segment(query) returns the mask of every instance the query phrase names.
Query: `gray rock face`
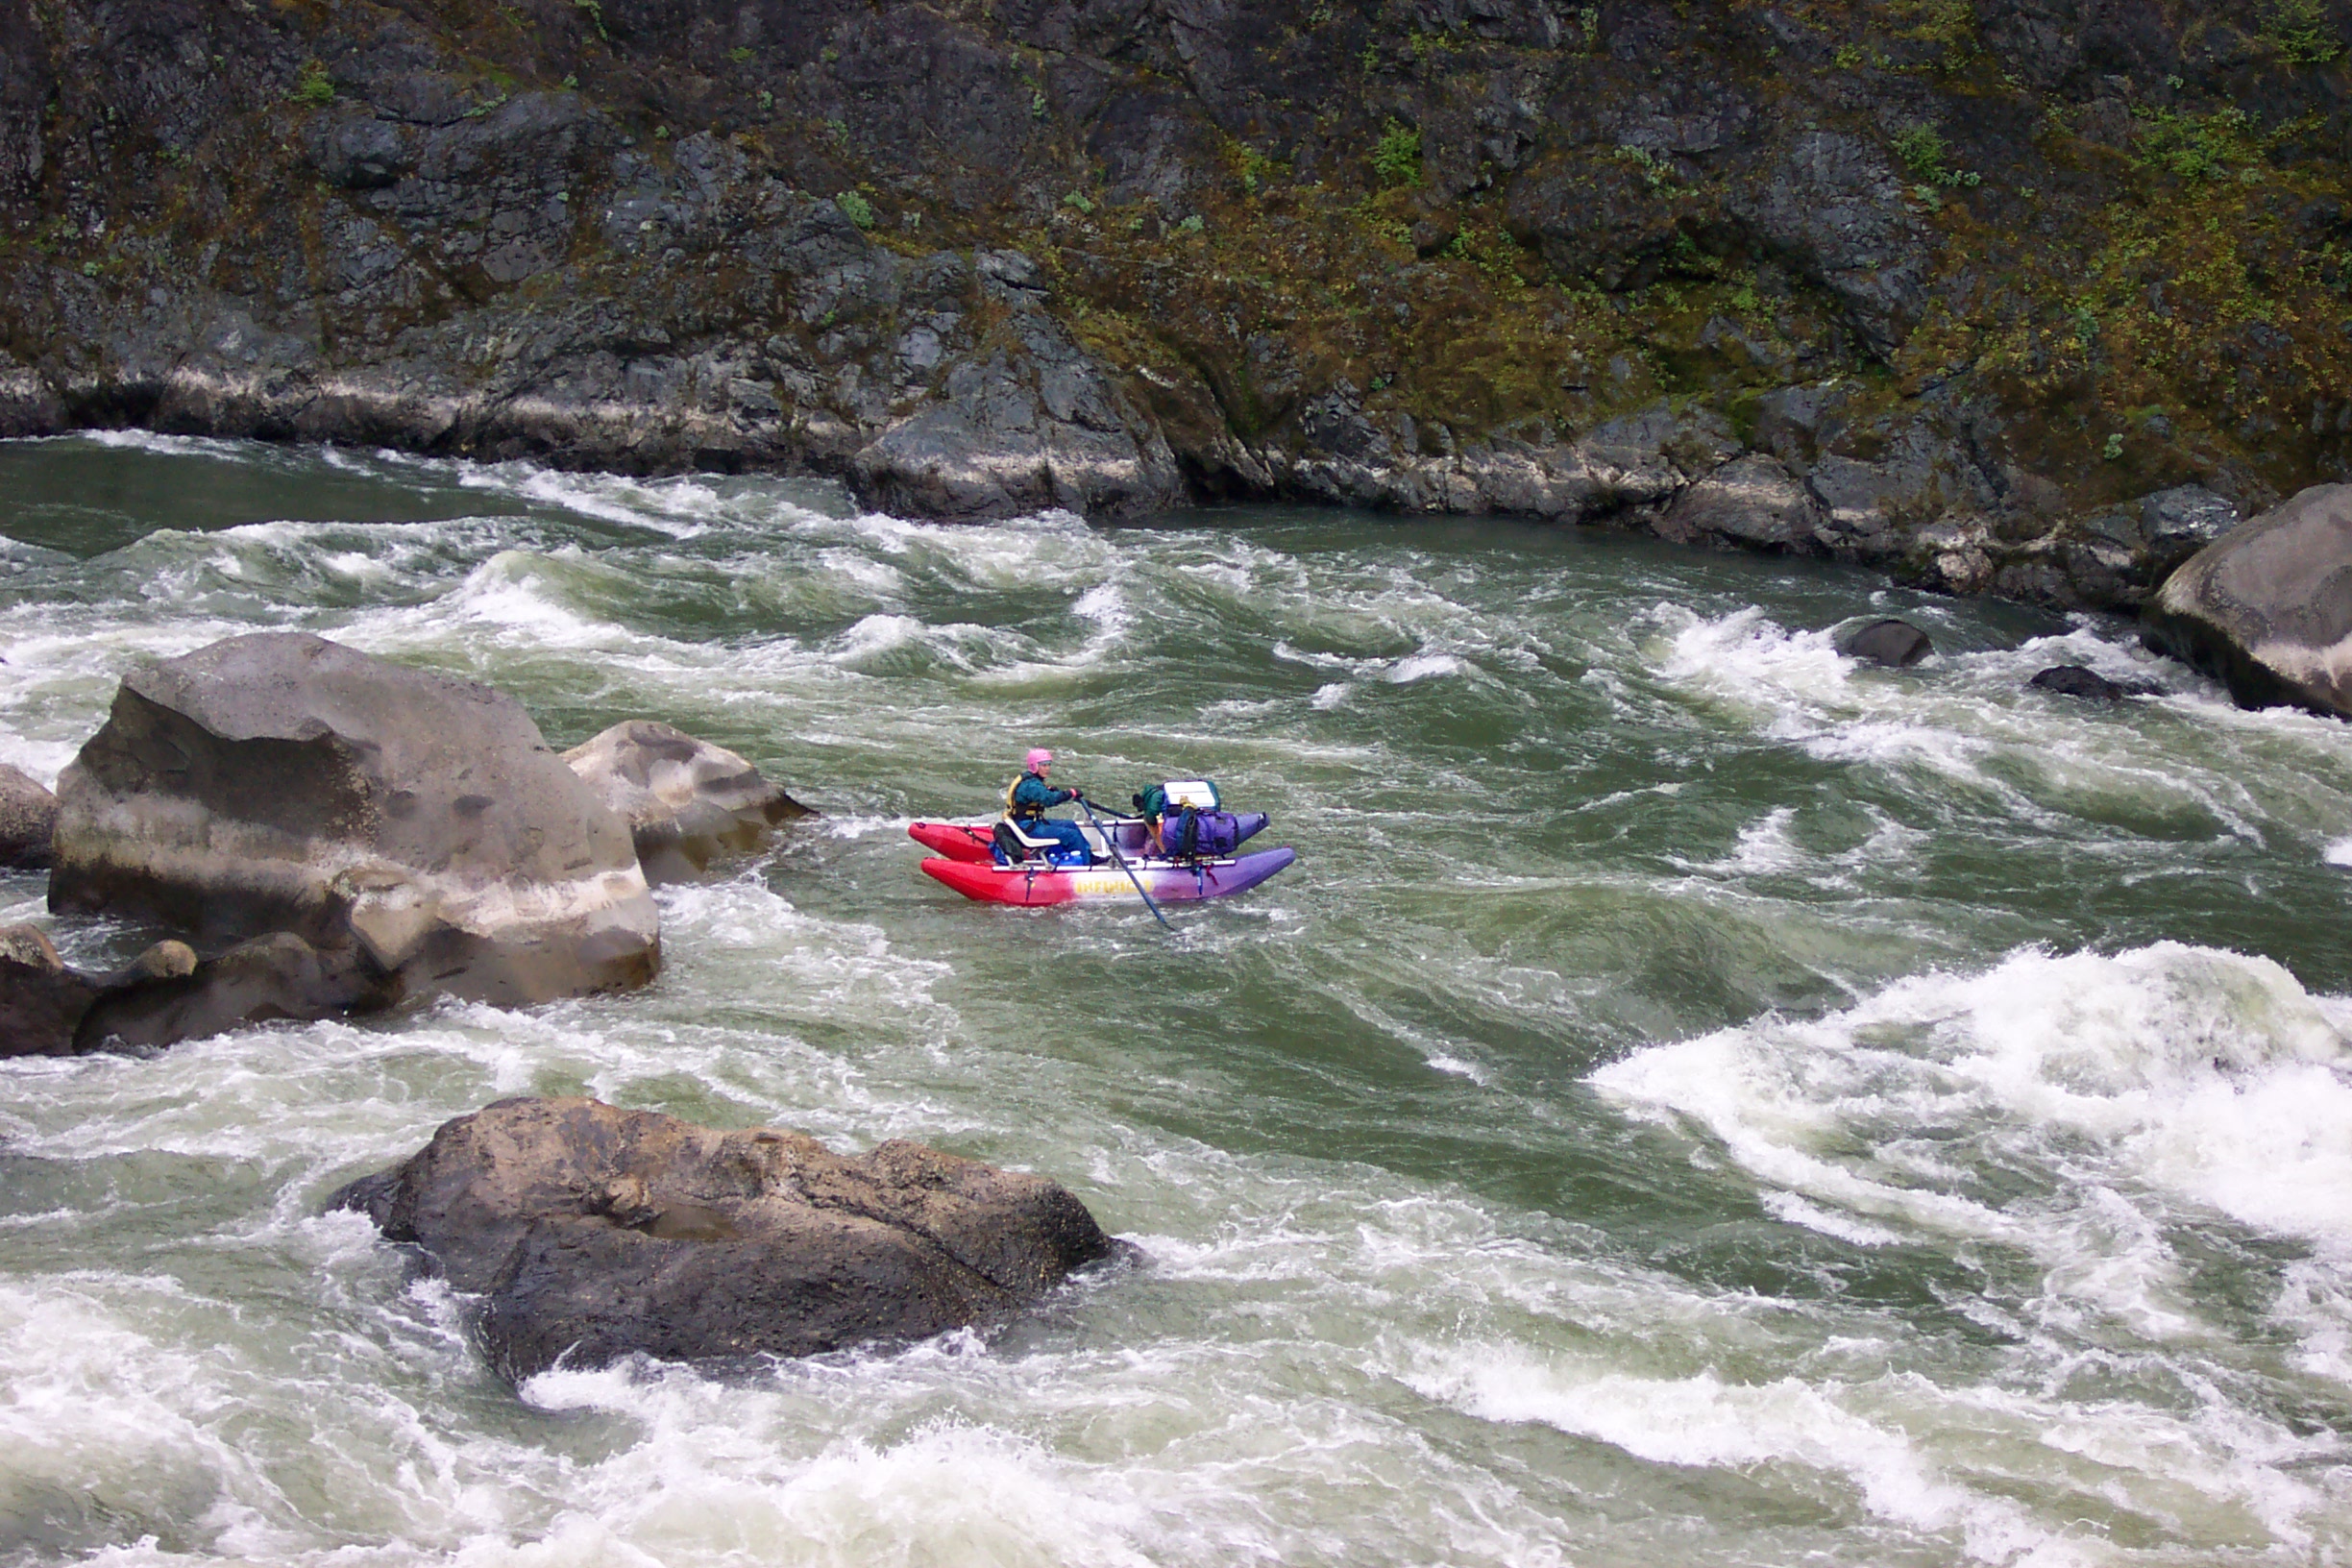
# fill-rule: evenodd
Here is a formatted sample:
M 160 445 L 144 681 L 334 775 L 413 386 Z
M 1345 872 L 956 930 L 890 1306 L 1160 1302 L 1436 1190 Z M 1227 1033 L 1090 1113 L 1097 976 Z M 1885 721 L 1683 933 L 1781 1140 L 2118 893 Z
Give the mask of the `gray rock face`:
M 1931 641 L 1923 630 L 1899 619 L 1882 618 L 1864 623 L 1838 639 L 1838 650 L 1848 656 L 1889 668 L 1909 668 L 1925 658 L 1932 650 Z
M 2242 707 L 2293 705 L 2340 717 L 2352 717 L 2352 485 L 2322 485 L 2308 489 L 2227 533 L 2172 573 L 2142 613 L 2144 642 L 2222 680 Z
M 826 0 L 734 9 L 587 0 L 484 33 L 414 9 L 228 6 L 188 0 L 0 0 L 0 231 L 33 238 L 0 255 L 0 434 L 122 425 L 612 469 L 818 472 L 896 510 L 961 519 L 1060 506 L 1106 517 L 1194 500 L 1316 500 L 1422 512 L 1511 512 L 1743 543 L 1739 518 L 1765 516 L 1763 549 L 1793 550 L 1803 503 L 1708 511 L 1707 476 L 1750 448 L 1779 462 L 1819 506 L 1818 548 L 1935 589 L 2133 610 L 2204 527 L 2160 497 L 2145 540 L 2067 532 L 2129 473 L 2191 478 L 2240 501 L 2352 465 L 2351 342 L 2333 328 L 2342 225 L 2340 74 L 2290 64 L 2244 6 L 2003 0 L 1922 22 L 1908 8 L 1848 7 L 1800 22 L 1785 8 L 1497 1 L 1374 7 L 1259 0 L 929 6 Z M 2299 334 L 2248 318 L 2160 370 L 2128 431 L 2077 427 L 2114 345 L 2081 319 L 2018 365 L 1974 348 L 2064 306 L 2066 257 L 2099 253 L 2119 208 L 2182 222 L 2157 111 L 2204 117 L 2230 108 L 2287 134 L 2234 176 L 2268 182 L 2241 236 L 2259 316 L 2319 324 Z M 2223 298 L 2194 273 L 2136 279 L 2132 311 L 2202 321 Z M 1645 427 L 1703 424 L 1693 404 L 1738 432 L 1729 450 L 1643 448 Z
M 1726 465 L 1679 495 L 1655 528 L 1661 536 L 1683 542 L 1710 539 L 1790 551 L 1819 550 L 1817 531 L 1825 517 L 1821 503 L 1776 458 L 1753 453 Z
M 1923 230 L 1904 206 L 1899 179 L 1884 155 L 1855 137 L 1831 132 L 1805 132 L 1781 148 L 1778 159 L 1728 206 L 1768 245 L 1818 279 L 1849 306 L 1858 327 L 1881 352 L 1900 341 L 1922 307 L 1929 257 Z
M 288 931 L 320 951 L 352 952 L 387 999 L 442 992 L 508 1005 L 645 982 L 658 967 L 658 921 L 625 827 L 547 747 L 520 703 L 484 686 L 392 665 L 307 634 L 267 633 L 233 638 L 126 675 L 106 724 L 61 775 L 51 908 L 154 919 L 208 944 Z
M 688 880 L 701 873 L 723 853 L 750 851 L 779 823 L 813 814 L 739 755 L 656 721 L 632 720 L 614 725 L 563 755 L 563 759 L 607 807 L 628 821 L 639 863 L 649 883 Z
M 673 1359 L 814 1354 L 870 1339 L 913 1339 L 1002 1315 L 1034 1299 L 1076 1268 L 1110 1255 L 1112 1244 L 1081 1204 L 1057 1184 L 893 1140 L 859 1158 L 835 1155 L 805 1135 L 766 1129 L 723 1132 L 586 1099 L 510 1099 L 444 1124 L 425 1149 L 398 1167 L 346 1187 L 331 1204 L 366 1211 L 390 1240 L 416 1244 L 456 1290 L 483 1295 L 479 1333 L 492 1361 L 508 1377 L 524 1379 L 556 1363 L 595 1366 L 636 1352 Z
M 53 793 L 13 766 L 0 764 L 0 868 L 39 869 L 51 864 L 51 840 L 57 814 L 57 803 Z
M 2149 551 L 2151 574 L 2159 578 L 2237 527 L 2241 519 L 2236 504 L 2201 485 L 2185 485 L 2151 494 L 2141 502 L 2141 531 Z

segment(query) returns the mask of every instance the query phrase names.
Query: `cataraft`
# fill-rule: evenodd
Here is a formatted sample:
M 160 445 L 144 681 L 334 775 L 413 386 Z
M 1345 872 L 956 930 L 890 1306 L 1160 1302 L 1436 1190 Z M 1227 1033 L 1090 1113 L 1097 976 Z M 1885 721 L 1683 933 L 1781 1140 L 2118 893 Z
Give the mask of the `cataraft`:
M 1029 906 L 1138 898 L 1139 888 L 1154 901 L 1188 901 L 1228 895 L 1256 886 L 1294 863 L 1296 851 L 1286 846 L 1244 852 L 1240 845 L 1266 826 L 1266 814 L 1223 812 L 1213 782 L 1171 780 L 1153 793 L 1165 796 L 1161 839 L 1168 853 L 1155 851 L 1144 817 L 1094 816 L 1075 823 L 1087 845 L 1083 853 L 1066 848 L 1056 840 L 1030 836 L 1009 820 L 979 823 L 913 822 L 908 835 L 936 853 L 919 864 L 922 871 L 973 900 Z

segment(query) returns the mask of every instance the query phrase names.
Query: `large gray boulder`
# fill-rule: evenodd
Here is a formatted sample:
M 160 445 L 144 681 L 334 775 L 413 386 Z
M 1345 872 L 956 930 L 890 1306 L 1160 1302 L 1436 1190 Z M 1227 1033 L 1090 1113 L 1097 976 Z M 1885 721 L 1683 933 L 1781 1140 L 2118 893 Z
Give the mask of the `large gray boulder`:
M 2170 654 L 2221 680 L 2242 707 L 2297 705 L 2323 714 L 2352 717 L 2352 485 L 2313 486 L 2206 546 L 2169 576 L 2143 611 L 2143 639 L 2150 649 Z
M 106 724 L 60 777 L 51 909 L 104 913 L 167 924 L 205 947 L 287 931 L 320 952 L 355 954 L 385 1000 L 442 992 L 506 1005 L 644 983 L 659 966 L 658 920 L 625 825 L 551 750 L 519 702 L 483 685 L 391 664 L 306 633 L 263 633 L 230 639 L 126 675 Z
M 52 836 L 58 805 L 53 793 L 17 768 L 0 763 L 0 868 L 37 870 L 51 864 Z
M 894 1139 L 860 1157 L 840 1157 L 803 1134 L 767 1129 L 723 1132 L 583 1098 L 513 1098 L 444 1124 L 423 1150 L 399 1166 L 343 1188 L 330 1205 L 365 1211 L 390 1240 L 415 1244 L 456 1291 L 482 1296 L 478 1332 L 494 1365 L 519 1381 L 557 1362 L 592 1367 L 636 1352 L 672 1360 L 813 1354 L 872 1339 L 907 1340 L 998 1317 L 1036 1298 L 1074 1269 L 1110 1254 L 1114 1245 L 1076 1198 L 1056 1184 Z
M 703 872 L 722 853 L 750 851 L 780 822 L 812 814 L 740 755 L 654 720 L 634 720 L 616 724 L 562 755 L 563 759 L 601 801 L 628 822 L 640 865 L 650 884 L 688 880 Z

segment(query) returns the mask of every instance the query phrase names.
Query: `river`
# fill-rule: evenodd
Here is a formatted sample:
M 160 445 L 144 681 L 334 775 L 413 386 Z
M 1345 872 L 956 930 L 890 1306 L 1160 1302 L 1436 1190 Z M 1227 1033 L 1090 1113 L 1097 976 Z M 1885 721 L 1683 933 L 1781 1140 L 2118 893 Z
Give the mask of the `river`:
M 660 891 L 667 967 L 649 991 L 516 1011 L 453 1004 L 381 1020 L 257 1026 L 156 1054 L 0 1063 L 0 1564 L 1050 1565 L 2314 1563 L 2352 1559 L 2352 727 L 2301 714 L 2237 712 L 2217 686 L 2140 651 L 2127 623 L 1917 596 L 1852 570 L 1499 522 L 1233 507 L 1102 527 L 1064 515 L 959 527 L 864 516 L 827 486 L 762 478 L 625 478 L 123 434 L 0 447 L 0 757 L 49 782 L 98 724 L 126 667 L 254 628 L 302 628 L 515 693 L 557 747 L 648 715 L 741 751 L 824 815 L 711 883 Z M 723 1125 L 785 1124 L 849 1150 L 899 1136 L 1057 1177 L 1143 1255 L 999 1331 L 727 1373 L 645 1363 L 501 1384 L 466 1342 L 461 1306 L 323 1198 L 495 1097 L 576 1092 Z M 1106 801 L 1157 777 L 1210 775 L 1300 862 L 1253 894 L 1174 911 L 1171 936 L 1137 905 L 1026 912 L 970 905 L 917 872 L 909 819 L 984 815 L 1029 745 Z M 1938 652 L 1904 674 L 1841 659 L 1830 629 L 1872 613 L 1914 619 Z M 2025 689 L 2060 662 L 2163 691 L 2104 708 Z M 118 961 L 140 932 L 52 925 L 70 959 Z M 49 922 L 39 875 L 0 876 L 0 921 Z

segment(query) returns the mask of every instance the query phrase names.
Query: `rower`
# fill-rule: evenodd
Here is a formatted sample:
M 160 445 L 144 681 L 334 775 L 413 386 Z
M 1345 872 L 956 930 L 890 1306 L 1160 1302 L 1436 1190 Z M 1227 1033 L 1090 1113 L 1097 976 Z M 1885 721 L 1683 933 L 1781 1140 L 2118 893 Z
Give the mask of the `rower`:
M 1080 789 L 1064 790 L 1051 785 L 1048 777 L 1053 762 L 1052 751 L 1040 747 L 1026 752 L 1023 772 L 1009 784 L 1005 792 L 1005 818 L 1024 840 L 1055 840 L 1064 851 L 1090 857 L 1091 849 L 1080 825 L 1072 821 L 1049 819 L 1044 814 L 1048 808 L 1083 798 Z

